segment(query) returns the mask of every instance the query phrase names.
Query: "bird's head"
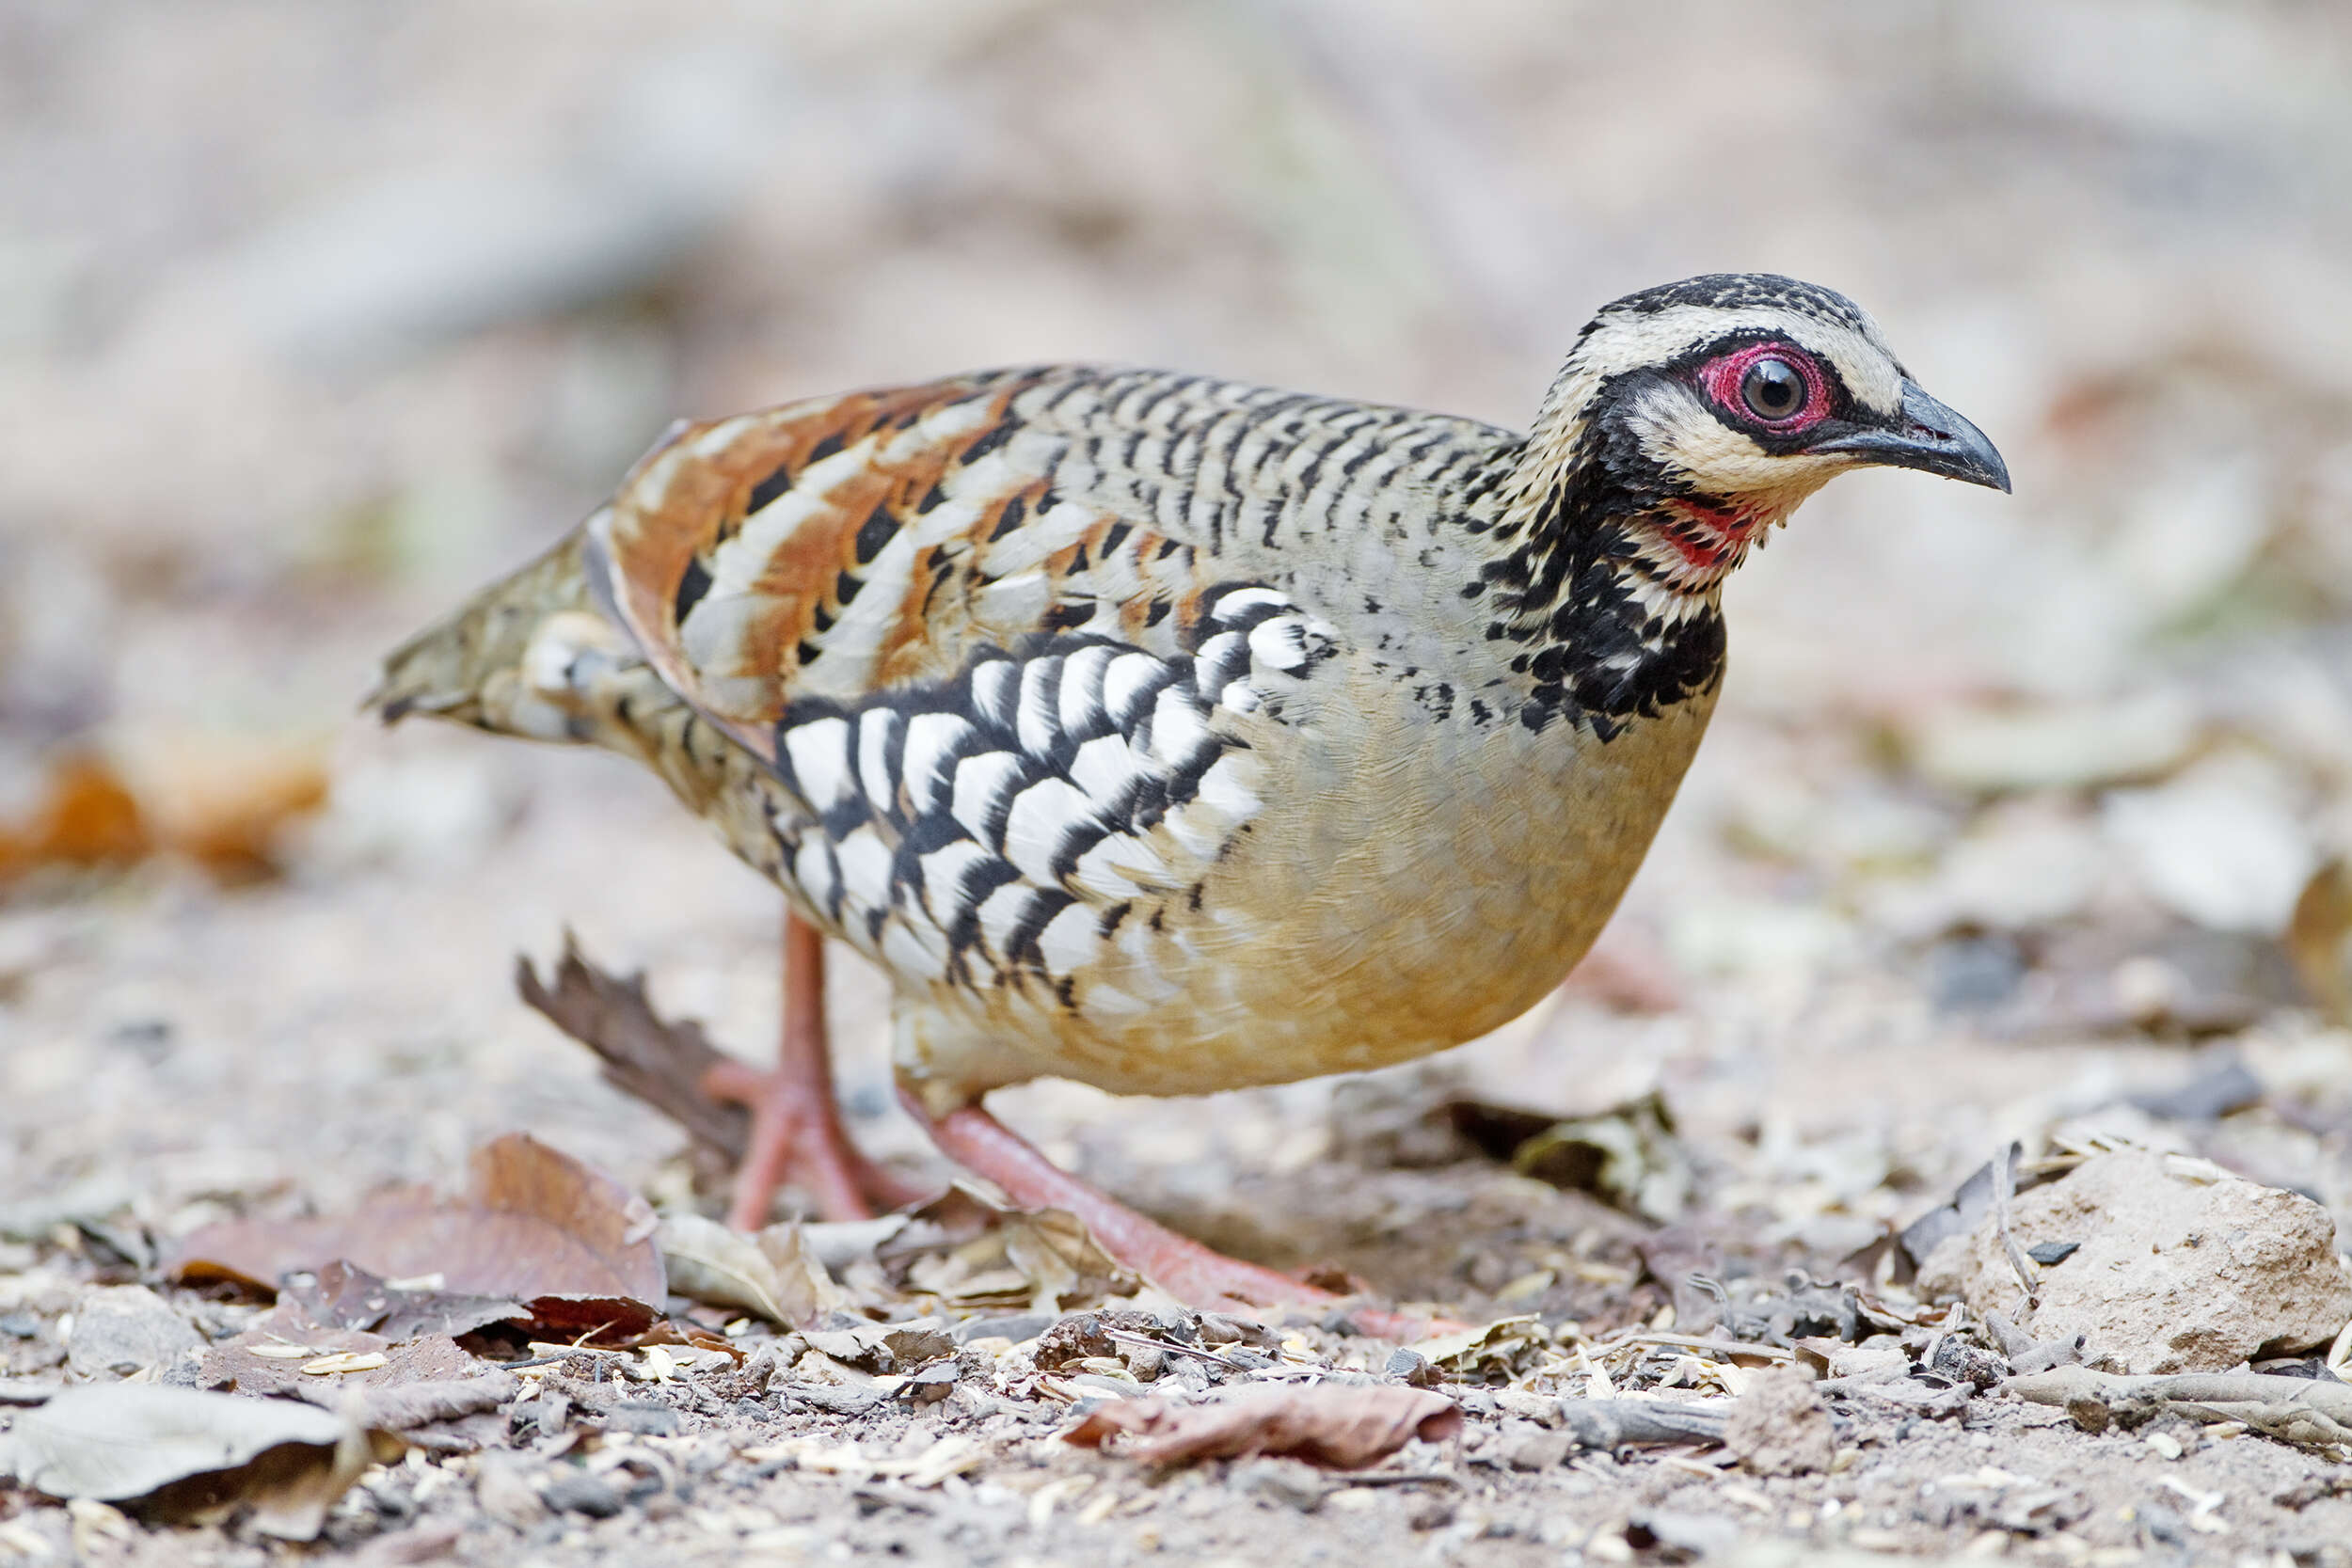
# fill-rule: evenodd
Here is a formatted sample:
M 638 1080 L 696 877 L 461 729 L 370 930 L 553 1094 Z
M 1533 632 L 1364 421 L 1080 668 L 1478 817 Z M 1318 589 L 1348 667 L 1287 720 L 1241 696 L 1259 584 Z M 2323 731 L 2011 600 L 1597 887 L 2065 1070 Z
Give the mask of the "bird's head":
M 1845 297 L 1826 289 L 1771 274 L 1708 275 L 1630 294 L 1605 307 L 1585 328 L 1552 388 L 1530 441 L 1531 505 L 1571 515 L 1644 520 L 1635 540 L 1661 577 L 1681 590 L 1712 588 L 1750 546 L 1832 477 L 1861 466 L 1899 466 L 2008 491 L 2006 464 L 1981 431 L 1914 383 L 1873 320 Z

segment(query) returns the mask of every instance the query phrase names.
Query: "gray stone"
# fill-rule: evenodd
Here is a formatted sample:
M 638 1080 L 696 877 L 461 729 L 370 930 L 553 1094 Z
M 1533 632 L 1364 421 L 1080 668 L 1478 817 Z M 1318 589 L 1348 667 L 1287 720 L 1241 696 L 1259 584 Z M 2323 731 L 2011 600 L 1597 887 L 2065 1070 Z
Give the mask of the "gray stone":
M 167 1367 L 188 1351 L 200 1350 L 205 1341 L 198 1330 L 153 1291 L 139 1286 L 91 1289 L 76 1302 L 67 1343 L 70 1367 L 80 1377 L 94 1379 L 123 1377 L 145 1369 Z
M 1233 1465 L 1228 1480 L 1238 1490 L 1276 1504 L 1308 1513 L 1318 1508 L 1333 1484 L 1314 1467 L 1297 1460 L 1267 1456 L 1246 1460 Z
M 605 1481 L 583 1470 L 567 1469 L 559 1472 L 543 1489 L 541 1496 L 547 1507 L 559 1512 L 573 1512 L 596 1518 L 609 1518 L 622 1512 L 627 1502 L 622 1493 Z
M 2023 1193 L 2012 1203 L 2011 1234 L 2021 1249 L 2056 1242 L 2080 1242 L 2061 1261 L 2039 1268 L 2035 1306 L 2023 1309 L 2018 1325 L 2041 1342 L 2062 1342 L 2086 1336 L 2085 1361 L 2098 1368 L 2137 1374 L 2225 1370 L 2253 1357 L 2292 1354 L 2327 1343 L 2352 1319 L 2352 1286 L 2337 1259 L 2333 1221 L 2325 1209 L 2299 1195 L 2245 1180 L 2205 1162 L 2142 1151 L 2099 1155 L 2057 1182 Z M 1922 1268 L 1917 1287 L 1929 1300 L 1965 1300 L 1979 1314 L 2017 1309 L 2024 1291 L 1989 1214 L 1972 1230 L 1940 1242 Z
M 1834 1456 L 1834 1433 L 1829 1414 L 1805 1372 L 1786 1366 L 1756 1372 L 1726 1418 L 1724 1440 L 1727 1449 L 1754 1473 L 1770 1477 L 1828 1471 Z
M 518 1529 L 527 1529 L 548 1517 L 548 1507 L 528 1477 L 525 1463 L 515 1455 L 493 1452 L 480 1456 L 474 1482 L 476 1500 L 488 1517 Z

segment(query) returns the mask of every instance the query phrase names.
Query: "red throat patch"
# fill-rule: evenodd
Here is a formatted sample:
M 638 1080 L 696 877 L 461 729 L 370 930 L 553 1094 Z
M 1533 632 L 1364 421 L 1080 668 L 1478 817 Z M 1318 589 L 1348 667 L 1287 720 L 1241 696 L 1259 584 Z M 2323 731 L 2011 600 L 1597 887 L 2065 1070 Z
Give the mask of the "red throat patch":
M 1735 506 L 1712 506 L 1688 498 L 1668 502 L 1659 518 L 1658 535 L 1672 546 L 1695 575 L 1712 575 L 1738 561 L 1768 521 L 1763 513 Z

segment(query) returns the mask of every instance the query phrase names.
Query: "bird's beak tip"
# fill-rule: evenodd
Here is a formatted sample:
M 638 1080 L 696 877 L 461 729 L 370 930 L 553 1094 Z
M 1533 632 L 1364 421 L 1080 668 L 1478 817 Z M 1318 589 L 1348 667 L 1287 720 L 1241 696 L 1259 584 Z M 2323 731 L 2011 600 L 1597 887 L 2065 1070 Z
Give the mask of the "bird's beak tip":
M 1847 453 L 1866 464 L 1911 468 L 2010 494 L 2013 490 L 2005 460 L 1981 429 L 1908 380 L 1903 384 L 1899 424 L 1864 428 L 1826 443 L 1813 450 Z

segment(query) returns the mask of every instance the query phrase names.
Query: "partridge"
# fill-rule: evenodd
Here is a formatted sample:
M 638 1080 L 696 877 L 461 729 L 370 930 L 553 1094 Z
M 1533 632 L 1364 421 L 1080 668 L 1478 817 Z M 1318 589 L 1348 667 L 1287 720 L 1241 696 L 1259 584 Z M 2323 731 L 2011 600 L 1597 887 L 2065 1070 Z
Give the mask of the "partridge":
M 1707 275 L 1608 304 L 1581 332 L 1526 435 L 1454 418 L 1154 371 L 1069 365 L 1004 370 L 804 402 L 672 430 L 584 524 L 389 657 L 373 703 L 388 721 L 417 712 L 534 739 L 600 745 L 640 759 L 788 898 L 785 1046 L 775 1072 L 723 1071 L 705 1086 L 755 1113 L 732 1218 L 756 1225 L 787 1177 L 832 1216 L 901 1199 L 900 1182 L 858 1154 L 837 1120 L 822 1032 L 822 937 L 844 941 L 889 974 L 901 1098 L 945 1152 L 1025 1203 L 1072 1209 L 1131 1266 L 1201 1305 L 1313 1300 L 1311 1287 L 1188 1241 L 1062 1171 L 981 1107 L 990 1089 L 1056 1074 L 1124 1094 L 1185 1095 L 1376 1068 L 1443 1050 L 1505 1022 L 1554 988 L 1595 939 L 1644 856 L 1710 717 L 1725 669 L 1721 585 L 1752 547 L 1831 477 L 1864 465 L 1894 466 L 2008 490 L 2005 464 L 1980 431 L 1915 386 L 1870 317 L 1836 292 L 1774 275 Z

